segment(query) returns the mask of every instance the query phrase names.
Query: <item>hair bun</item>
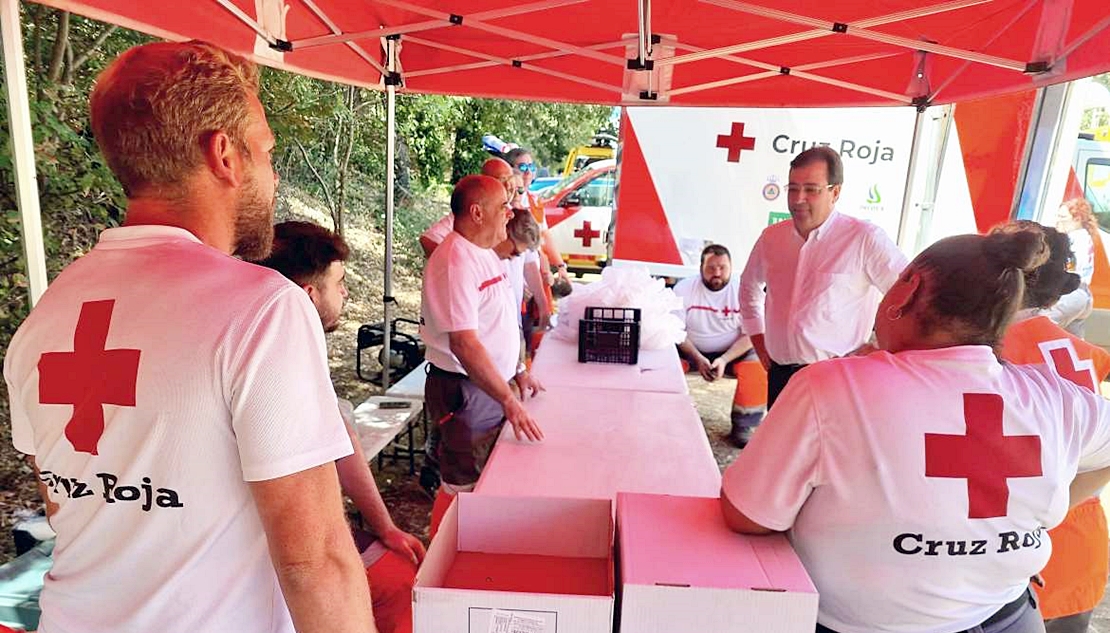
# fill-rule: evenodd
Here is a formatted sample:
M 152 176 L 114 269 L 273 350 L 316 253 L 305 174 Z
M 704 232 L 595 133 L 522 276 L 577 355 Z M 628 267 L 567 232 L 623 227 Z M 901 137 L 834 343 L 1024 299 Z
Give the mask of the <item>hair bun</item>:
M 1039 267 L 1049 258 L 1050 250 L 1042 232 L 1016 231 L 1014 232 L 996 232 L 986 236 L 983 247 L 984 253 L 990 260 L 1004 268 L 1012 268 L 1027 272 Z

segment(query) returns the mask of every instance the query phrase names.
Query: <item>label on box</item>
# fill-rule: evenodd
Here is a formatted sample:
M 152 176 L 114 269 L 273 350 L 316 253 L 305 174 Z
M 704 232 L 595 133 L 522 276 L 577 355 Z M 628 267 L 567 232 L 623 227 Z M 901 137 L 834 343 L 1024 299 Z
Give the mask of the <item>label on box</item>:
M 494 609 L 491 616 L 488 633 L 549 633 L 543 617 L 506 610 Z

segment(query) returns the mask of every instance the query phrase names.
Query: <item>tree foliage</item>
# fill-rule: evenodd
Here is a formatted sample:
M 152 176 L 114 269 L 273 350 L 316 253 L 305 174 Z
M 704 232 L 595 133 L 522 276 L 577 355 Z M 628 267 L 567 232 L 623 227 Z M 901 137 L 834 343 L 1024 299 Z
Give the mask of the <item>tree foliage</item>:
M 97 74 L 120 53 L 150 37 L 39 5 L 23 4 L 23 29 L 38 180 L 50 277 L 91 247 L 102 229 L 121 223 L 126 203 L 120 188 L 97 150 L 88 123 L 88 93 Z M 488 155 L 482 148 L 480 137 L 488 132 L 531 149 L 540 164 L 558 165 L 569 148 L 586 141 L 608 118 L 609 108 L 401 94 L 397 95 L 396 230 L 401 247 L 415 248 L 415 237 L 431 220 L 427 205 L 413 205 L 415 198 L 438 194 L 459 176 L 477 171 Z M 310 193 L 328 208 L 334 228 L 342 232 L 345 216 L 370 213 L 383 227 L 386 144 L 386 97 L 383 92 L 345 86 L 264 68 L 260 95 L 276 138 L 275 165 L 284 183 Z M 0 201 L 4 213 L 0 237 L 0 347 L 6 347 L 8 337 L 26 313 L 26 282 L 10 148 L 8 116 L 0 116 Z

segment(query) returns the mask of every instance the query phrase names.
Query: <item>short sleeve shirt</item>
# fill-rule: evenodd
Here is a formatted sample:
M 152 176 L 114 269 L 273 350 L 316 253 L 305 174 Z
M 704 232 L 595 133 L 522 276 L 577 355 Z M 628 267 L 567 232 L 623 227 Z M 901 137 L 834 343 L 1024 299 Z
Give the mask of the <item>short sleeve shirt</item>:
M 429 362 L 443 370 L 466 374 L 465 370 L 450 348 L 449 333 L 474 330 L 501 376 L 507 381 L 514 376 L 519 356 L 520 341 L 511 283 L 501 262 L 491 249 L 477 246 L 457 232 L 451 232 L 428 260 L 424 271 L 421 312 L 421 335 L 427 346 L 426 357 Z
M 182 228 L 137 226 L 105 230 L 94 250 L 61 272 L 15 335 L 5 357 L 15 448 L 34 457 L 50 499 L 60 505 L 51 522 L 57 533 L 53 567 L 41 595 L 42 630 L 57 633 L 117 630 L 283 632 L 294 630 L 266 548 L 266 538 L 247 483 L 283 477 L 351 454 L 351 445 L 338 413 L 318 316 L 304 291 L 271 270 L 243 262 L 206 246 Z
M 771 529 L 789 530 L 792 543 L 820 593 L 819 623 L 842 633 L 892 632 L 943 633 L 971 628 L 1020 595 L 1049 558 L 1051 546 L 1047 530 L 1062 521 L 1069 507 L 1069 484 L 1078 471 L 1110 466 L 1110 408 L 1103 399 L 1055 376 L 1044 365 L 1022 367 L 999 363 L 989 347 L 969 346 L 823 361 L 801 371 L 792 379 L 746 449 L 723 475 L 723 494 L 750 519 Z
M 735 274 L 721 290 L 713 291 L 706 287 L 700 276 L 696 275 L 682 280 L 675 285 L 673 289 L 676 295 L 683 299 L 687 336 L 697 350 L 703 353 L 720 353 L 728 350 L 742 334 L 739 306 L 739 279 Z

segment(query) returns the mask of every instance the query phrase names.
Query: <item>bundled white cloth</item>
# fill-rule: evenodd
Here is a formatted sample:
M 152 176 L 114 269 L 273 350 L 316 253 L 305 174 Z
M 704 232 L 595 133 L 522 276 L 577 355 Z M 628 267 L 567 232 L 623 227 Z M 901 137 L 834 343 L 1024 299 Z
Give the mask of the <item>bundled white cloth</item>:
M 550 334 L 561 340 L 577 342 L 579 323 L 587 307 L 606 307 L 639 308 L 641 312 L 640 333 L 640 349 L 661 349 L 681 343 L 685 340 L 685 323 L 681 316 L 684 302 L 670 289 L 666 288 L 663 279 L 652 278 L 645 267 L 605 267 L 600 281 L 585 285 L 576 285 L 573 293 L 560 301 L 557 325 Z

